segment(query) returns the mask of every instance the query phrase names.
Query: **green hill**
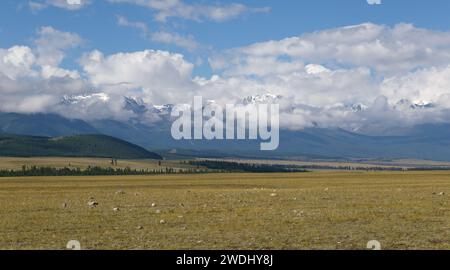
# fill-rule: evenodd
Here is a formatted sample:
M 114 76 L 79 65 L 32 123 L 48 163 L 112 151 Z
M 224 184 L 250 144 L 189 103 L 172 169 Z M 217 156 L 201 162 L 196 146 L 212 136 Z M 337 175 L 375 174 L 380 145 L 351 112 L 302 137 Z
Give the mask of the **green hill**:
M 47 137 L 25 136 L 15 135 L 0 135 L 0 156 L 18 156 L 22 157 L 41 156 L 81 157 L 101 157 L 127 159 L 162 159 L 160 155 L 148 151 L 141 147 L 113 137 L 102 135 L 79 135 L 64 137 L 55 137 L 53 138 Z

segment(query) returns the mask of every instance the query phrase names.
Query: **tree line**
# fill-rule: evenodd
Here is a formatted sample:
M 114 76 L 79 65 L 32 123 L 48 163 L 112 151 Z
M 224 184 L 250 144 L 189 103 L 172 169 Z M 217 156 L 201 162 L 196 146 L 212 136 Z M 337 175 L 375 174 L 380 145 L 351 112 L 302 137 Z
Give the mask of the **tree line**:
M 21 170 L 0 170 L 0 177 L 9 177 L 32 176 L 97 176 L 120 175 L 147 175 L 170 174 L 184 174 L 205 173 L 208 171 L 204 169 L 187 168 L 181 169 L 176 169 L 168 167 L 155 169 L 132 169 L 128 167 L 126 168 L 106 168 L 94 166 L 90 166 L 85 169 L 77 168 L 70 168 L 66 167 L 62 168 L 49 167 L 27 166 L 23 166 Z
M 188 164 L 199 167 L 205 167 L 209 169 L 216 170 L 223 172 L 240 172 L 263 173 L 267 173 L 290 172 L 307 172 L 307 170 L 298 166 L 292 165 L 265 164 L 243 163 L 227 161 L 205 160 L 196 161 L 189 161 Z
M 450 170 L 450 167 L 438 167 L 434 166 L 426 167 L 405 167 L 369 166 L 365 167 L 363 166 L 335 165 L 337 166 L 329 165 L 289 165 L 267 164 L 259 164 L 238 162 L 218 160 L 196 160 L 194 161 L 186 161 L 185 163 L 201 168 L 200 166 L 221 172 L 252 172 L 256 173 L 285 172 L 306 172 L 312 170 L 332 170 L 355 171 L 424 171 L 431 170 L 435 171 Z

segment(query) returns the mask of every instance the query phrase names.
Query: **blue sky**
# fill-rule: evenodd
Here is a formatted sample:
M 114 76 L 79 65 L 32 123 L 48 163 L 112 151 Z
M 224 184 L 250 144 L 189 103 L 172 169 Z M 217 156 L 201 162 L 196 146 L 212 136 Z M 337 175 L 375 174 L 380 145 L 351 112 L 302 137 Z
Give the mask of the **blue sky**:
M 108 54 L 123 51 L 134 51 L 146 49 L 160 49 L 183 53 L 186 58 L 194 62 L 201 58 L 206 64 L 197 66 L 195 72 L 206 76 L 210 71 L 205 59 L 213 52 L 269 40 L 275 40 L 330 28 L 369 22 L 380 24 L 394 25 L 401 22 L 411 23 L 418 27 L 444 31 L 450 30 L 450 18 L 447 13 L 450 9 L 450 1 L 444 0 L 425 1 L 421 0 L 385 0 L 379 5 L 370 5 L 364 0 L 271 1 L 267 0 L 238 1 L 249 8 L 270 8 L 265 12 L 247 12 L 227 20 L 218 22 L 206 19 L 195 21 L 188 19 L 173 17 L 164 22 L 155 21 L 156 10 L 128 3 L 110 3 L 105 0 L 92 0 L 90 4 L 77 10 L 69 10 L 53 6 L 49 6 L 38 11 L 32 11 L 29 0 L 2 0 L 0 12 L 0 47 L 9 47 L 15 44 L 30 45 L 38 27 L 51 26 L 59 30 L 77 33 L 85 40 L 82 48 L 69 52 L 64 62 L 65 66 L 74 67 L 82 51 L 97 49 Z M 172 44 L 166 44 L 143 37 L 139 30 L 117 25 L 117 16 L 124 16 L 128 21 L 145 23 L 150 32 L 165 31 L 191 37 L 201 47 L 191 52 Z M 186 1 L 187 4 L 228 5 L 227 1 Z M 47 0 L 35 0 L 30 2 L 43 3 Z

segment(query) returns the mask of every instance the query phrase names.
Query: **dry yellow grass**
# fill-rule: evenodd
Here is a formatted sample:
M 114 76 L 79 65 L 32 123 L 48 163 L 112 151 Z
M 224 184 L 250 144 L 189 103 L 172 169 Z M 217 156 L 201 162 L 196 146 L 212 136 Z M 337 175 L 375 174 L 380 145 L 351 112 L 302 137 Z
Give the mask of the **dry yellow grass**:
M 68 240 L 79 240 L 83 249 L 364 249 L 368 240 L 379 240 L 383 249 L 450 249 L 450 172 L 387 172 L 375 173 L 345 172 L 317 172 L 292 174 L 226 174 L 96 177 L 56 177 L 0 178 L 0 249 L 64 249 Z M 87 204 L 91 196 L 100 204 L 95 208 L 90 208 Z M 125 194 L 115 194 L 122 189 Z M 120 211 L 112 211 L 115 206 Z

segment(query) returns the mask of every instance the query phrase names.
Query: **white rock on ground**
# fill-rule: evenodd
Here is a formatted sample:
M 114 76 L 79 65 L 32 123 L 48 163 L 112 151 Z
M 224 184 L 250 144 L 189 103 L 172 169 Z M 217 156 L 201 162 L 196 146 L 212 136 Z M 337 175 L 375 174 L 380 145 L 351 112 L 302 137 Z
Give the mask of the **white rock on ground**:
M 98 202 L 94 201 L 89 201 L 87 204 L 89 205 L 87 206 L 94 207 L 98 206 Z

